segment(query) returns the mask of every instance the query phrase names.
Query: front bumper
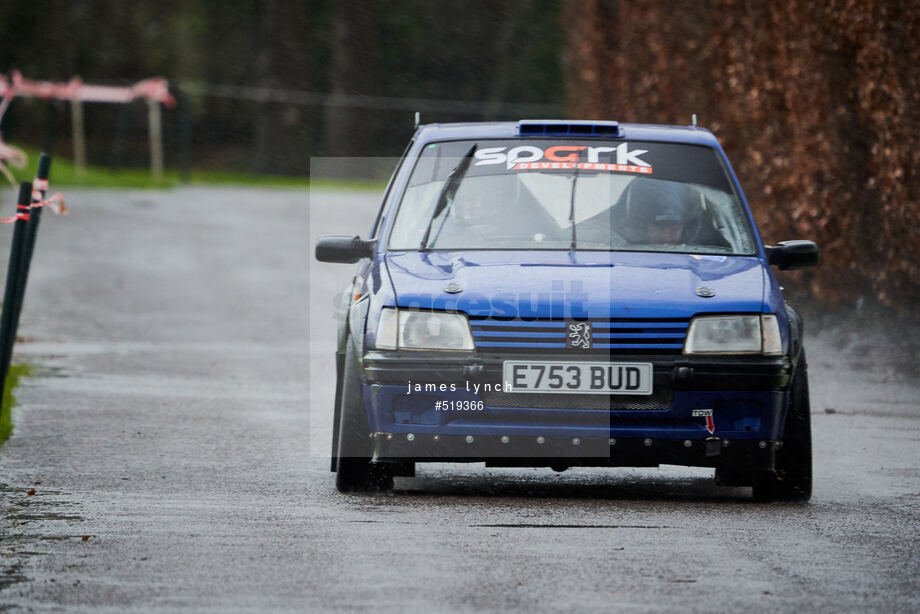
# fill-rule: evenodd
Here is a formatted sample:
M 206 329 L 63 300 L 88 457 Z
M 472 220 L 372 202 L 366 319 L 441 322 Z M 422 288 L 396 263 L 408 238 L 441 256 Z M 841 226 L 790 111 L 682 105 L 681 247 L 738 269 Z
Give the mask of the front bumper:
M 729 467 L 734 471 L 741 471 L 773 468 L 776 454 L 783 442 L 772 441 L 736 440 L 708 437 L 700 440 L 588 438 L 514 436 L 428 435 L 381 433 L 373 433 L 374 461 L 382 462 L 482 462 L 495 467 L 538 466 L 561 468 L 577 466 L 616 466 L 653 467 L 664 464 L 705 467 Z
M 782 430 L 792 369 L 787 357 L 702 357 L 643 355 L 591 356 L 598 361 L 652 362 L 654 394 L 649 397 L 594 395 L 552 395 L 494 392 L 501 383 L 504 360 L 573 360 L 572 354 L 459 354 L 404 352 L 368 352 L 363 358 L 364 399 L 378 458 L 461 460 L 517 459 L 526 465 L 543 458 L 547 464 L 587 464 L 585 459 L 595 459 L 590 464 L 650 466 L 666 463 L 714 467 L 736 458 L 739 463 L 770 467 Z M 435 409 L 443 401 L 469 402 L 468 409 Z M 711 420 L 699 414 L 711 409 Z
M 557 359 L 561 361 L 588 360 L 627 362 L 651 362 L 654 367 L 655 386 L 664 385 L 674 389 L 689 390 L 693 389 L 780 390 L 788 387 L 792 371 L 788 357 L 733 356 L 635 355 L 600 355 L 574 356 L 570 354 L 535 354 L 517 353 L 510 355 L 476 353 L 464 354 L 412 351 L 377 352 L 366 353 L 363 359 L 363 374 L 368 384 L 405 385 L 408 381 L 431 383 L 456 383 L 471 381 L 496 383 L 501 381 L 503 364 L 505 360 L 534 361 Z

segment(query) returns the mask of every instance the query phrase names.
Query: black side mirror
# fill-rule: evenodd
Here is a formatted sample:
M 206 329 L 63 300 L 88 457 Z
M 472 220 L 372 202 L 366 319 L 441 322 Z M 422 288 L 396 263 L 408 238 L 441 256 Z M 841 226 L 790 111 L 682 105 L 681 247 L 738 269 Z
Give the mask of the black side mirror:
M 815 266 L 819 263 L 819 248 L 815 242 L 806 240 L 781 241 L 775 246 L 765 246 L 768 261 L 770 265 L 775 265 L 781 270 L 792 270 Z
M 342 263 L 354 263 L 364 258 L 373 256 L 376 242 L 372 240 L 366 241 L 357 236 L 334 235 L 321 237 L 317 242 L 315 248 L 315 258 L 321 262 Z

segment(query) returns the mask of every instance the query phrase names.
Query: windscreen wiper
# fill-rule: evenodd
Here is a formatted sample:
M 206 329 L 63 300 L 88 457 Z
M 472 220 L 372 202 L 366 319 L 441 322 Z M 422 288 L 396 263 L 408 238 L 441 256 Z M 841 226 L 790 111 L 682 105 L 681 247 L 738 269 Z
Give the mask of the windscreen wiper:
M 428 249 L 428 242 L 435 219 L 451 205 L 460 183 L 470 165 L 474 154 L 477 149 L 477 144 L 473 144 L 456 167 L 450 172 L 440 193 L 432 215 L 420 244 L 419 249 L 421 251 Z M 446 221 L 447 213 L 438 230 L 438 234 Z
M 576 186 L 579 175 L 579 169 L 575 167 L 572 183 L 572 188 L 570 206 L 570 213 L 569 217 L 571 224 L 572 231 L 571 234 L 571 244 L 570 248 L 573 252 L 576 249 L 575 206 Z

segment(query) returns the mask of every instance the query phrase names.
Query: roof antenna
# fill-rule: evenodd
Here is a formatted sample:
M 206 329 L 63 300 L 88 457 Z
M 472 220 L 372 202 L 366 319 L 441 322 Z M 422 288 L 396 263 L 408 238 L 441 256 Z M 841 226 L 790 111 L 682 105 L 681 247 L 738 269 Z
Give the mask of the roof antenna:
M 414 124 L 414 128 L 418 129 L 420 122 L 420 112 L 416 111 L 415 114 Z
M 694 127 L 698 126 L 697 125 L 697 116 L 694 112 L 691 117 L 692 123 L 691 125 Z

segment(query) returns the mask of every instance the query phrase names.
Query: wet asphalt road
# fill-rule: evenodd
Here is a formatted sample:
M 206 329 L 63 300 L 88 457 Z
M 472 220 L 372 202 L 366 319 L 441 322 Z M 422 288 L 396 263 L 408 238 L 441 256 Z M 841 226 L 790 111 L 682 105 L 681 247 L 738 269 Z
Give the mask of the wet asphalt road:
M 171 192 L 68 192 L 72 217 L 44 219 L 14 360 L 37 366 L 17 391 L 16 434 L 0 450 L 0 607 L 18 611 L 600 611 L 886 611 L 920 611 L 920 387 L 884 364 L 885 352 L 864 353 L 830 335 L 809 338 L 816 465 L 815 496 L 808 505 L 754 504 L 747 489 L 716 489 L 707 470 L 503 470 L 461 466 L 422 466 L 416 479 L 399 479 L 392 495 L 339 495 L 327 467 L 332 391 L 332 298 L 352 274 L 349 265 L 312 265 L 309 235 L 368 230 L 378 195 L 361 193 L 185 189 Z

